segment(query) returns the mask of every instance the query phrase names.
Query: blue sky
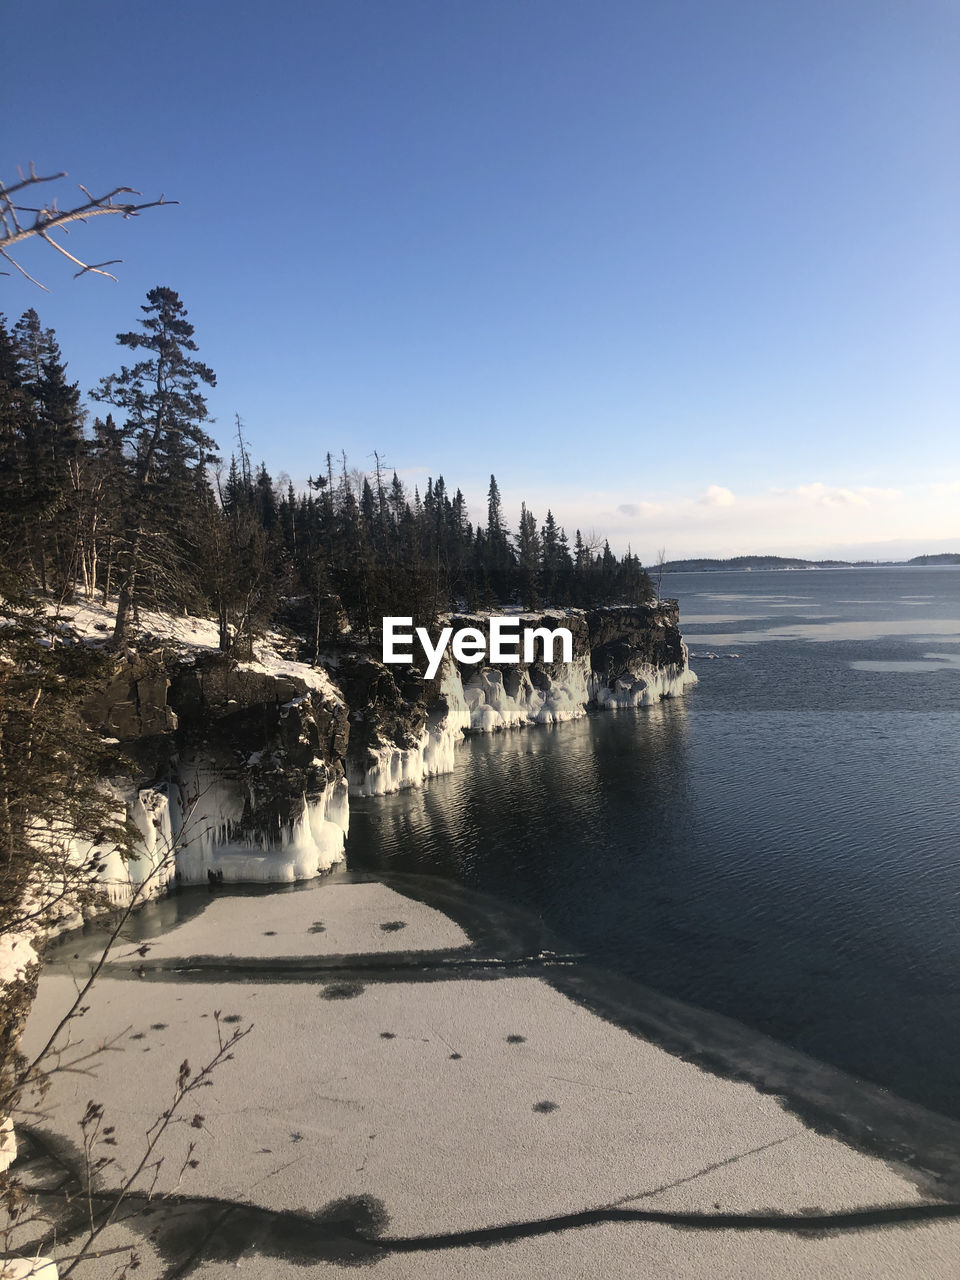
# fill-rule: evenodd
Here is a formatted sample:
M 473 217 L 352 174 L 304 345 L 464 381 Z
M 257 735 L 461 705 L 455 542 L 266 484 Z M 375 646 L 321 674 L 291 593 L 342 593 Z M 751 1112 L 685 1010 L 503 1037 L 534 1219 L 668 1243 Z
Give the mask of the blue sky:
M 253 453 L 300 484 L 330 450 L 365 468 L 376 448 L 412 482 L 437 472 L 463 488 L 477 517 L 493 470 L 514 516 L 523 497 L 542 520 L 548 502 L 567 527 L 595 528 L 644 555 L 824 550 L 885 543 L 877 553 L 960 547 L 960 81 L 960 8 L 951 0 L 323 0 L 312 3 L 54 3 L 16 8 L 5 19 L 7 107 L 4 179 L 30 161 L 101 191 L 120 183 L 182 202 L 124 225 L 110 218 L 73 232 L 70 248 L 95 260 L 122 256 L 118 283 L 72 274 L 44 245 L 25 246 L 20 260 L 51 289 L 45 295 L 18 277 L 0 278 L 0 308 L 11 318 L 33 305 L 54 329 L 84 389 L 120 364 L 114 334 L 132 327 L 147 290 L 160 282 L 180 292 L 219 384 L 210 398 L 215 433 L 228 453 L 234 412 L 242 414 Z

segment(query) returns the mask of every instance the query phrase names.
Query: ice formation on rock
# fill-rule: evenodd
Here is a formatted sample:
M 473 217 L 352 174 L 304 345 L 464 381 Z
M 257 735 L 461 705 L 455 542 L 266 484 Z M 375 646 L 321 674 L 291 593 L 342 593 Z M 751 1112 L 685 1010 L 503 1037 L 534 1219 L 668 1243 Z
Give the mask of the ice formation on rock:
M 280 723 L 262 750 L 247 751 L 243 764 L 219 769 L 179 764 L 179 775 L 162 789 L 146 788 L 121 797 L 140 834 L 133 858 L 123 858 L 118 850 L 101 851 L 104 884 L 111 901 L 123 906 L 135 895 L 161 893 L 175 872 L 180 882 L 203 883 L 210 876 L 227 881 L 288 882 L 320 875 L 342 859 L 349 822 L 349 795 L 378 796 L 421 785 L 428 778 L 453 771 L 457 746 L 465 734 L 573 720 L 586 714 L 588 706 L 609 709 L 641 707 L 678 694 L 696 681 L 672 617 L 658 606 L 654 610 L 552 611 L 518 615 L 518 622 L 570 626 L 577 637 L 573 661 L 474 666 L 444 654 L 438 691 L 429 700 L 426 720 L 416 694 L 379 725 L 374 717 L 371 746 L 345 759 L 336 720 L 352 706 L 355 719 L 380 706 L 378 664 L 371 662 L 373 683 L 363 674 L 360 702 L 336 672 L 337 684 L 326 671 L 282 656 L 270 637 L 258 646 L 254 660 L 235 666 L 240 676 L 264 676 L 302 691 L 280 704 Z M 210 630 L 194 620 L 174 637 L 186 657 L 212 645 Z M 225 708 L 230 691 L 216 668 L 203 675 Z M 264 769 L 282 783 L 266 801 L 259 785 Z M 269 680 L 253 692 L 269 709 L 273 694 Z M 490 614 L 460 616 L 481 630 L 490 624 Z M 194 697 L 200 707 L 209 694 L 202 680 Z M 291 741 L 305 758 L 291 766 Z M 309 761 L 310 743 L 319 754 Z M 347 778 L 335 777 L 345 765 Z
M 319 797 L 302 796 L 298 814 L 288 822 L 278 822 L 273 832 L 243 830 L 244 797 L 235 781 L 195 768 L 179 787 L 180 820 L 176 856 L 177 878 L 186 883 L 206 883 L 209 871 L 226 881 L 285 883 L 315 877 L 342 860 L 349 823 L 349 801 L 346 781 L 340 778 L 329 783 Z
M 370 749 L 367 754 L 367 768 L 361 773 L 352 766 L 348 771 L 350 793 L 359 796 L 377 796 L 420 785 L 428 777 L 452 772 L 455 764 L 455 749 L 466 729 L 472 728 L 471 715 L 458 669 L 448 655 L 444 660 L 440 692 L 442 701 L 427 723 L 416 746 L 404 748 L 389 744 Z
M 139 900 L 155 896 L 164 891 L 174 876 L 173 852 L 175 845 L 174 821 L 168 788 L 144 788 L 126 793 L 117 790 L 118 802 L 125 803 L 126 814 L 135 824 L 138 834 L 130 855 L 123 855 L 116 846 L 99 854 L 103 869 L 99 878 L 111 903 L 118 906 L 127 906 L 135 895 Z
M 465 684 L 459 669 L 449 655 L 445 657 L 440 691 L 446 708 L 428 722 L 417 746 L 405 747 L 387 744 L 369 748 L 365 772 L 354 766 L 347 771 L 352 796 L 378 796 L 421 785 L 425 778 L 454 771 L 455 749 L 466 731 L 481 733 L 529 725 L 557 723 L 583 717 L 591 704 L 603 709 L 633 708 L 653 704 L 666 697 L 678 696 L 698 680 L 689 667 L 687 647 L 682 645 L 682 661 L 661 667 L 645 664 L 634 675 L 617 678 L 612 686 L 591 670 L 589 653 L 574 657 L 573 662 L 551 664 L 549 676 L 542 677 L 543 689 L 534 684 L 529 667 L 519 666 L 508 668 L 486 667 L 472 671 Z
M 566 663 L 556 663 L 551 667 L 548 687 L 542 690 L 534 686 L 528 668 L 517 668 L 506 673 L 497 668 L 483 669 L 473 675 L 464 687 L 464 696 L 470 709 L 472 731 L 483 732 L 524 725 L 556 723 L 584 716 L 590 697 L 588 690 L 589 656 Z
M 655 704 L 663 698 L 679 696 L 689 687 L 697 683 L 698 678 L 687 664 L 687 649 L 683 645 L 684 661 L 680 664 L 670 664 L 664 667 L 642 666 L 635 676 L 618 677 L 611 689 L 608 683 L 591 674 L 589 681 L 590 701 L 605 709 L 631 708 Z

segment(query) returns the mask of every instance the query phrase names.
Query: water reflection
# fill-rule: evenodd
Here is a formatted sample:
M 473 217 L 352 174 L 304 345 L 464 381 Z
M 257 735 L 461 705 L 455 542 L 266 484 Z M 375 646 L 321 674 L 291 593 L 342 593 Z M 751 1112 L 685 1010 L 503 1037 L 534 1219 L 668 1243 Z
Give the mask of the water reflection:
M 419 792 L 354 803 L 349 853 L 351 864 L 368 869 L 398 868 L 398 859 L 408 871 L 435 871 L 471 885 L 497 883 L 501 888 L 513 879 L 534 882 L 593 874 L 605 848 L 626 838 L 642 843 L 647 831 L 678 803 L 685 790 L 685 740 L 687 708 L 681 699 L 645 709 L 604 714 L 603 751 L 599 750 L 594 717 L 557 726 L 538 726 L 468 739 L 460 747 L 456 772 L 430 781 Z
M 436 872 L 538 913 L 567 947 L 678 998 L 728 1014 L 838 1066 L 951 1115 L 960 1113 L 960 934 L 955 927 L 960 895 L 958 759 L 960 680 L 930 681 L 930 672 L 959 668 L 960 573 L 873 571 L 789 576 L 793 593 L 801 576 L 813 580 L 793 619 L 784 617 L 775 574 L 747 592 L 739 575 L 678 575 L 668 585 L 685 616 L 725 611 L 735 634 L 686 632 L 693 651 L 737 643 L 742 660 L 700 663 L 701 683 L 683 699 L 636 712 L 597 715 L 576 723 L 472 739 L 462 746 L 456 774 L 433 781 L 421 792 L 356 805 L 348 852 L 352 866 Z M 816 604 L 829 621 L 815 626 L 798 615 Z M 899 597 L 929 591 L 918 623 L 915 606 Z

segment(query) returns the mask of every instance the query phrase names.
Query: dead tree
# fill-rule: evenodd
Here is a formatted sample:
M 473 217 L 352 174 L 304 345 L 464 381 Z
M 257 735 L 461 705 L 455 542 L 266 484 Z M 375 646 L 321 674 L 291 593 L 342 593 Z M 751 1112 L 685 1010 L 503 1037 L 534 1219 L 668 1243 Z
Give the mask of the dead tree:
M 74 278 L 87 273 L 100 274 L 116 281 L 116 276 L 104 269 L 123 260 L 117 259 L 99 263 L 86 263 L 67 250 L 63 243 L 53 233 L 69 235 L 70 225 L 104 215 L 119 215 L 126 219 L 137 215 L 145 209 L 179 202 L 166 200 L 163 195 L 157 200 L 139 203 L 116 199 L 121 196 L 139 196 L 140 192 L 128 187 L 118 187 L 100 197 L 95 197 L 81 184 L 77 184 L 86 200 L 62 210 L 55 195 L 48 203 L 39 206 L 21 203 L 27 192 L 46 183 L 56 182 L 67 176 L 65 172 L 44 176 L 38 175 L 32 163 L 27 174 L 18 169 L 19 180 L 9 187 L 0 182 L 0 256 L 35 285 L 46 290 L 9 252 L 13 247 L 33 238 L 42 240 L 77 266 Z

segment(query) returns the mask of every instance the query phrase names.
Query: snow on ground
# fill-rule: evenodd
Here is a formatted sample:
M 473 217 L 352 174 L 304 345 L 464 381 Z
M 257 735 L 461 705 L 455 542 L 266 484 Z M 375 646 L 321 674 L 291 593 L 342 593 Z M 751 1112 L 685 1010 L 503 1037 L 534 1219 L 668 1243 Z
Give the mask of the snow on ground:
M 214 619 L 141 610 L 134 634 L 141 641 L 170 643 L 184 651 L 219 652 L 219 627 Z M 284 640 L 278 633 L 271 632 L 253 645 L 253 660 L 238 664 L 239 669 L 270 675 L 283 675 L 302 680 L 308 687 L 342 705 L 342 697 L 326 672 L 319 668 L 282 656 Z M 88 641 L 104 641 L 112 635 L 116 612 L 115 606 L 85 601 L 64 608 L 60 616 L 62 627 Z
M 4 986 L 20 980 L 24 975 L 28 966 L 37 962 L 38 957 L 30 936 L 25 933 L 0 935 L 0 985 Z
M 30 935 L 25 930 L 14 934 L 0 935 L 0 993 L 5 993 L 5 989 L 22 980 L 29 966 L 37 963 L 38 957 Z M 0 1117 L 0 1171 L 6 1170 L 17 1156 L 17 1143 L 10 1117 Z
M 311 1233 L 314 1216 L 347 1197 L 370 1197 L 384 1206 L 383 1251 L 366 1259 L 368 1271 L 383 1280 L 429 1280 L 456 1275 L 471 1279 L 670 1275 L 678 1280 L 827 1276 L 845 1280 L 953 1280 L 960 1243 L 960 1222 L 948 1219 L 845 1230 L 746 1230 L 742 1224 L 709 1228 L 722 1214 L 829 1214 L 878 1205 L 912 1207 L 924 1200 L 915 1183 L 881 1161 L 809 1129 L 774 1097 L 741 1082 L 715 1076 L 591 1013 L 538 978 L 507 973 L 499 979 L 397 980 L 388 965 L 359 979 L 274 982 L 252 971 L 233 974 L 239 981 L 100 980 L 81 1029 L 92 1044 L 129 1027 L 121 1052 L 104 1055 L 95 1085 L 87 1077 L 56 1076 L 48 1103 L 57 1133 L 70 1134 L 94 1089 L 118 1124 L 118 1167 L 131 1167 L 148 1124 L 162 1111 L 182 1060 L 198 1063 L 216 1042 L 212 1010 L 252 1030 L 204 1093 L 198 1168 L 184 1175 L 180 1194 L 216 1197 L 245 1204 L 197 1267 L 206 1280 L 223 1280 L 240 1272 L 293 1280 L 307 1265 L 326 1275 L 352 1277 L 356 1267 L 330 1257 Z M 302 900 L 314 900 L 329 926 L 342 911 L 345 950 L 361 952 L 368 946 L 367 922 L 347 904 L 367 886 L 323 886 L 270 899 L 270 926 L 283 931 L 283 912 L 302 922 Z M 663 1222 L 619 1222 L 527 1235 L 524 1224 L 606 1206 L 697 1214 L 684 1230 Z M 47 970 L 28 1031 L 27 1045 L 36 1043 L 75 990 L 71 976 Z M 476 1247 L 391 1251 L 390 1239 L 502 1227 L 500 1240 Z M 142 1280 L 156 1280 L 176 1264 L 144 1240 Z M 158 1192 L 177 1182 L 182 1153 L 176 1145 L 160 1170 Z M 225 923 L 212 918 L 205 949 L 237 946 Z M 285 1262 L 286 1228 L 265 1229 L 277 1210 L 290 1214 L 292 1258 Z M 163 1202 L 144 1228 L 163 1239 Z M 107 1280 L 113 1259 L 90 1265 L 91 1280 Z
M 147 610 L 139 610 L 139 626 L 132 627 L 131 634 L 146 640 L 169 642 L 187 649 L 215 651 L 219 649 L 219 631 L 217 623 L 212 619 Z M 58 615 L 62 630 L 71 632 L 89 641 L 100 641 L 112 637 L 116 616 L 116 604 L 104 605 L 96 601 L 77 600 L 74 604 L 64 606 Z
M 368 954 L 462 948 L 471 942 L 462 929 L 442 913 L 378 883 L 349 884 L 314 883 L 295 892 L 250 896 L 214 896 L 202 912 L 151 943 L 145 962 L 202 955 L 260 958 L 336 956 L 358 951 Z M 136 966 L 144 962 L 136 951 L 125 955 L 119 949 L 118 958 Z

